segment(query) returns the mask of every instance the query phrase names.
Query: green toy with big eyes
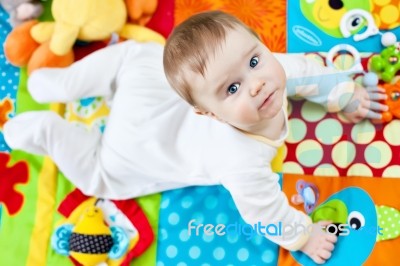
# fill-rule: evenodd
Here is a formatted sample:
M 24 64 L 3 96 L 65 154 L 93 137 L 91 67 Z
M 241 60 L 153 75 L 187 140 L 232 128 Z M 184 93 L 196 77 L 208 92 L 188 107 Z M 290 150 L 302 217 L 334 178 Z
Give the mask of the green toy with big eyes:
M 338 38 L 342 38 L 343 35 L 340 29 L 342 18 L 350 11 L 355 9 L 367 12 L 371 12 L 371 6 L 370 1 L 360 0 L 300 0 L 300 4 L 301 10 L 306 19 L 307 19 L 324 32 L 329 35 Z M 361 31 L 365 27 L 367 26 L 368 22 L 365 16 L 359 15 L 358 16 L 356 11 L 355 15 L 350 16 L 345 23 L 348 31 L 353 35 Z
M 391 82 L 394 77 L 396 72 L 400 70 L 400 44 L 398 41 L 396 44 L 385 48 L 380 55 L 376 55 L 371 58 L 371 66 L 372 70 L 380 74 L 382 80 L 386 82 Z

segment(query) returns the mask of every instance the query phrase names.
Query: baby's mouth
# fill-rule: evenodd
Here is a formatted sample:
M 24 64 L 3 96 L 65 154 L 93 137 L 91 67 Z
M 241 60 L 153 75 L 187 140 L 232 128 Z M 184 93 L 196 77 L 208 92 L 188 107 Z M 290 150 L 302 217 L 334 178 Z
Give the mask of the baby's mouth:
M 271 99 L 275 93 L 277 91 L 273 91 L 272 93 L 268 95 L 268 96 L 261 105 L 260 104 L 259 110 L 264 109 L 270 104 Z

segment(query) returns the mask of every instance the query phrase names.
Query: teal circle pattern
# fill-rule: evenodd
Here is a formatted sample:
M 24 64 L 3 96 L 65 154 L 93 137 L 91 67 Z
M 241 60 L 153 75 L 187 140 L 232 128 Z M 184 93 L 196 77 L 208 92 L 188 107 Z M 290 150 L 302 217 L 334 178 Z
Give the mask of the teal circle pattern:
M 276 265 L 278 257 L 278 246 L 262 236 L 256 234 L 251 236 L 234 232 L 226 232 L 222 235 L 216 234 L 215 225 L 222 224 L 226 226 L 236 224 L 243 227 L 246 223 L 242 220 L 228 191 L 222 186 L 197 186 L 163 192 L 159 217 L 159 227 L 157 249 L 157 266 L 178 265 L 210 265 L 214 266 L 239 265 Z M 196 234 L 196 229 L 189 230 L 189 222 L 194 219 L 193 226 L 203 225 Z M 208 223 L 215 227 L 208 233 L 204 229 Z

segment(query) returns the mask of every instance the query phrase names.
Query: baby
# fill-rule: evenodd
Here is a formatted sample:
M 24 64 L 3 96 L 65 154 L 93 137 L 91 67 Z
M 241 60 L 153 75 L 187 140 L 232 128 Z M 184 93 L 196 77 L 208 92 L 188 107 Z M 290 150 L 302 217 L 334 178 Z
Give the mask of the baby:
M 165 48 L 155 43 L 141 44 L 129 41 L 102 49 L 63 69 L 51 68 L 34 71 L 28 81 L 29 93 L 39 102 L 67 102 L 86 97 L 103 96 L 110 100 L 111 112 L 103 135 L 97 130 L 88 131 L 69 123 L 51 111 L 34 111 L 19 114 L 4 125 L 5 140 L 11 148 L 24 150 L 36 154 L 49 155 L 69 180 L 86 194 L 104 198 L 125 199 L 188 186 L 221 184 L 229 190 L 242 217 L 248 224 L 281 224 L 308 226 L 313 224 L 308 216 L 290 206 L 278 183 L 279 176 L 271 171 L 270 163 L 288 133 L 286 85 L 290 94 L 301 94 L 309 99 L 323 104 L 332 112 L 351 106 L 345 115 L 352 121 L 357 121 L 365 117 L 379 117 L 378 112 L 386 107 L 370 101 L 381 99 L 383 94 L 378 91 L 368 91 L 355 85 L 352 80 L 297 56 L 272 54 L 247 27 L 234 17 L 221 12 L 208 12 L 194 16 L 174 30 Z M 295 231 L 290 237 L 276 236 L 266 236 L 271 240 L 289 250 L 301 250 L 318 263 L 322 263 L 331 256 L 336 236 L 320 232 L 308 234 Z M 172 89 L 166 78 L 165 72 L 171 84 L 186 101 L 182 100 Z M 319 227 L 314 227 L 314 232 L 321 231 Z M 286 79 L 298 77 L 286 83 Z M 164 52 L 164 67 L 162 62 Z
M 167 79 L 182 98 L 192 105 L 198 114 L 205 115 L 232 126 L 245 135 L 258 141 L 260 150 L 264 150 L 265 154 L 255 152 L 245 162 L 241 161 L 239 171 L 228 178 L 223 178 L 222 183 L 230 192 L 244 220 L 252 224 L 258 221 L 283 221 L 290 224 L 300 224 L 306 226 L 311 222 L 305 214 L 297 212 L 288 206 L 286 198 L 278 188 L 276 175 L 270 172 L 269 163 L 265 159 L 271 160 L 276 148 L 280 146 L 288 133 L 286 112 L 287 106 L 286 94 L 299 95 L 323 105 L 331 112 L 344 111 L 344 116 L 354 123 L 366 118 L 381 118 L 377 111 L 386 110 L 387 107 L 371 100 L 385 99 L 384 91 L 378 88 L 365 89 L 355 83 L 346 75 L 318 65 L 302 57 L 271 53 L 260 41 L 255 33 L 234 17 L 218 11 L 196 14 L 177 27 L 167 41 L 164 53 L 164 66 Z M 323 263 L 330 257 L 336 241 L 336 236 L 324 234 L 319 231 L 308 237 L 298 237 L 289 241 L 275 241 L 282 246 L 292 250 L 299 249 L 308 255 L 317 263 Z M 236 154 L 227 154 L 226 161 L 237 160 Z M 299 197 L 293 197 L 293 203 L 298 205 Z M 320 225 L 327 225 L 330 221 L 323 221 Z M 232 142 L 227 145 L 238 145 Z M 243 151 L 249 149 L 243 146 Z

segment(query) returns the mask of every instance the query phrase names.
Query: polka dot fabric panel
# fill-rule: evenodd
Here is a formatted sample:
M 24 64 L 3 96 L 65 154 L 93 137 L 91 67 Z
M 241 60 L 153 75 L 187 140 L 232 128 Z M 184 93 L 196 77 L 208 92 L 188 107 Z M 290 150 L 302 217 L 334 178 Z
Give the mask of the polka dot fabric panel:
M 16 93 L 18 88 L 19 78 L 19 69 L 11 65 L 6 59 L 4 53 L 3 44 L 0 47 L 0 152 L 10 151 L 9 147 L 5 144 L 3 133 L 2 131 L 4 123 L 14 114 Z M 0 7 L 0 43 L 4 43 L 6 37 L 11 30 L 11 27 L 8 22 L 8 14 Z
M 240 229 L 245 223 L 241 218 L 228 191 L 221 186 L 215 186 L 203 187 L 191 187 L 163 193 L 161 205 L 159 225 L 159 235 L 157 255 L 157 266 L 167 266 L 172 265 L 185 266 L 200 265 L 204 266 L 231 265 L 276 265 L 278 256 L 278 246 L 256 233 L 244 228 Z M 224 235 L 217 235 L 215 227 L 219 223 L 236 229 L 226 230 Z M 214 229 L 204 232 L 206 224 L 214 225 Z M 192 219 L 193 228 L 189 230 L 189 224 Z M 196 229 L 201 223 L 203 226 Z
M 357 124 L 350 123 L 340 114 L 327 113 L 324 108 L 316 104 L 302 100 L 295 99 L 290 101 L 289 110 L 290 115 L 289 119 L 290 133 L 285 145 L 285 152 L 284 173 L 305 174 L 320 176 L 358 176 L 381 177 L 400 177 L 400 134 L 400 120 L 395 119 L 388 123 L 373 123 L 369 119 Z M 308 57 L 317 58 L 322 63 L 323 54 L 309 54 Z M 364 68 L 371 54 L 369 54 L 362 59 Z M 351 61 L 345 58 L 340 60 L 346 64 Z

